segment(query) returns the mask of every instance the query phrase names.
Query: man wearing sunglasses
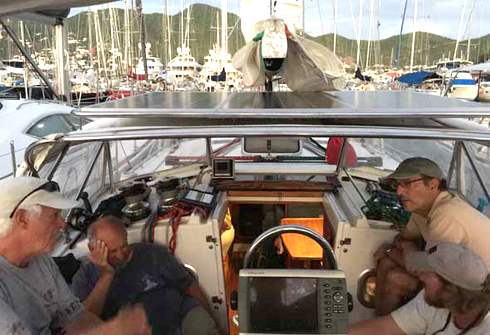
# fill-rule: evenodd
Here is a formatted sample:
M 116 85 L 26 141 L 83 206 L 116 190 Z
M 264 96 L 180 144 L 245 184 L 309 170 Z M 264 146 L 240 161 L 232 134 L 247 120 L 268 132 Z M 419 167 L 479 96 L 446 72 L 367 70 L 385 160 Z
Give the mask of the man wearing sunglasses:
M 490 275 L 488 267 L 482 257 L 460 244 L 448 243 L 440 243 L 424 252 L 414 252 L 407 261 L 407 265 L 422 281 L 424 288 L 412 301 L 388 315 L 377 319 L 362 321 L 351 326 L 348 333 L 352 335 L 369 335 L 388 334 L 393 335 L 416 334 L 439 335 L 471 335 L 490 334 Z
M 445 176 L 437 164 L 426 158 L 416 157 L 407 159 L 400 164 L 395 172 L 386 177 L 386 181 L 393 183 L 404 209 L 411 213 L 411 217 L 406 227 L 397 235 L 392 243 L 383 245 L 374 253 L 374 260 L 376 268 L 376 286 L 374 299 L 375 313 L 379 316 L 387 315 L 413 298 L 421 288 L 421 282 L 406 269 L 405 263 L 410 254 L 421 249 L 419 242 L 424 241 L 426 250 L 441 242 L 450 242 L 464 245 L 482 256 L 486 264 L 490 266 L 490 244 L 487 239 L 490 234 L 490 220 L 484 215 L 456 196 L 447 191 Z
M 127 308 L 114 318 L 105 323 L 92 314 L 86 311 L 81 303 L 72 293 L 50 255 L 65 226 L 61 211 L 76 206 L 77 202 L 63 197 L 57 184 L 51 181 L 30 177 L 6 178 L 0 184 L 0 334 L 4 335 L 79 334 L 150 334 L 145 311 L 141 306 Z

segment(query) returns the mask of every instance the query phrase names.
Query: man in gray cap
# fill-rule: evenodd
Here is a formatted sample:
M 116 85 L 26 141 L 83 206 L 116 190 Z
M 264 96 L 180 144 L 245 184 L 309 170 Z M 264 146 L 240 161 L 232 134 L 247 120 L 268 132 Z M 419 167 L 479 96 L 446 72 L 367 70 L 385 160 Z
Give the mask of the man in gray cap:
M 392 335 L 413 334 L 441 334 L 450 335 L 464 334 L 481 335 L 490 333 L 490 276 L 489 271 L 482 257 L 460 244 L 448 243 L 441 243 L 434 246 L 427 251 L 413 253 L 407 261 L 407 265 L 422 281 L 424 288 L 411 302 L 386 316 L 371 320 L 365 320 L 353 325 L 349 329 L 349 335 L 355 335 L 388 334 Z
M 49 254 L 53 249 L 65 224 L 60 211 L 76 206 L 77 202 L 63 197 L 56 182 L 30 177 L 7 178 L 0 183 L 0 335 L 42 335 L 67 333 L 68 334 L 120 334 L 145 335 L 150 333 L 144 309 L 140 306 L 127 308 L 105 324 L 92 314 L 86 311 L 81 303 L 72 293 Z
M 447 191 L 445 176 L 437 164 L 427 158 L 415 157 L 403 161 L 394 172 L 385 178 L 396 186 L 396 190 L 404 209 L 411 213 L 411 218 L 404 230 L 395 237 L 393 243 L 382 245 L 374 254 L 377 282 L 374 299 L 375 311 L 378 316 L 386 315 L 410 300 L 414 297 L 421 287 L 420 281 L 406 269 L 405 262 L 412 252 L 421 250 L 416 241 L 425 240 L 426 244 L 426 250 L 441 242 L 450 242 L 464 245 L 482 256 L 486 264 L 490 266 L 490 244 L 487 239 L 490 234 L 490 220 L 467 203 L 456 196 Z

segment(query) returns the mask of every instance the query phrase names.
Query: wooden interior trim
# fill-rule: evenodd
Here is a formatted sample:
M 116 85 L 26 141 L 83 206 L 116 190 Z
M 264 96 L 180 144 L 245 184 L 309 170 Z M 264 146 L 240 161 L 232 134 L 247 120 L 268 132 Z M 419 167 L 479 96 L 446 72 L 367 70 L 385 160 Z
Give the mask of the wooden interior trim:
M 266 197 L 283 198 L 287 197 L 289 198 L 300 197 L 317 198 L 321 198 L 324 196 L 324 192 L 302 191 L 265 191 L 261 190 L 259 191 L 227 191 L 227 195 L 231 197 Z M 321 199 L 318 200 L 321 201 Z
M 257 181 L 253 180 L 251 181 L 223 181 L 219 182 L 217 188 L 221 191 L 254 191 L 258 190 L 265 191 L 273 191 L 280 192 L 291 191 L 314 192 L 332 192 L 336 190 L 336 186 L 331 183 L 327 182 L 303 181 L 291 180 L 271 180 Z

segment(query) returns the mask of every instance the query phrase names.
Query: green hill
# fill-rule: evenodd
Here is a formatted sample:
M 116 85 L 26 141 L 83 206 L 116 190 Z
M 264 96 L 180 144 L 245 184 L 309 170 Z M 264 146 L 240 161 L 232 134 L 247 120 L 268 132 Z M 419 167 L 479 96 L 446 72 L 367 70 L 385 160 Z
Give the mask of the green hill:
M 92 44 L 95 49 L 96 33 L 94 22 L 94 15 L 98 17 L 98 36 L 102 37 L 106 51 L 110 50 L 112 43 L 111 36 L 119 36 L 120 45 L 114 45 L 123 53 L 125 36 L 124 28 L 124 11 L 120 9 L 113 9 L 112 21 L 109 9 L 93 13 L 83 12 L 68 18 L 66 23 L 69 39 L 80 41 L 68 45 L 70 51 L 79 48 L 88 48 L 89 40 L 89 17 L 92 24 Z M 189 26 L 189 44 L 192 54 L 201 64 L 217 39 L 216 27 L 219 19 L 220 9 L 202 4 L 194 4 L 184 11 L 184 27 Z M 414 65 L 433 65 L 443 56 L 452 58 L 456 41 L 448 38 L 425 32 L 417 32 L 414 60 Z M 169 60 L 168 49 L 168 41 L 163 27 L 164 15 L 156 13 L 144 14 L 146 24 L 147 42 L 151 43 L 152 54 L 161 58 L 164 64 Z M 369 64 L 383 64 L 387 66 L 393 63 L 398 42 L 398 35 L 386 39 L 371 42 Z M 53 29 L 42 25 L 29 23 L 26 27 L 26 37 L 31 43 L 30 51 L 39 51 L 52 46 Z M 229 50 L 231 55 L 244 45 L 244 38 L 241 32 L 239 18 L 236 14 L 228 13 L 229 39 Z M 490 34 L 471 41 L 470 60 L 476 63 L 489 59 L 490 51 Z M 338 36 L 336 52 L 339 57 L 348 64 L 355 64 L 357 52 L 357 41 Z M 175 57 L 177 49 L 180 45 L 180 29 L 181 17 L 180 13 L 167 18 L 171 28 L 171 55 Z M 402 36 L 402 46 L 400 51 L 399 66 L 408 66 L 410 61 L 412 34 L 408 33 Z M 138 55 L 139 25 L 135 13 L 130 13 L 130 24 L 131 30 L 129 34 L 134 55 Z M 8 38 L 0 40 L 0 56 L 3 60 L 19 53 L 11 43 L 7 42 Z M 333 33 L 316 37 L 307 36 L 333 50 Z M 361 44 L 361 64 L 364 69 L 366 64 L 368 42 L 363 40 Z M 462 41 L 459 46 L 458 57 L 462 56 L 460 50 L 466 55 L 467 41 Z M 18 32 L 18 23 L 11 20 L 11 26 Z M 190 10 L 190 19 L 187 23 L 187 10 Z

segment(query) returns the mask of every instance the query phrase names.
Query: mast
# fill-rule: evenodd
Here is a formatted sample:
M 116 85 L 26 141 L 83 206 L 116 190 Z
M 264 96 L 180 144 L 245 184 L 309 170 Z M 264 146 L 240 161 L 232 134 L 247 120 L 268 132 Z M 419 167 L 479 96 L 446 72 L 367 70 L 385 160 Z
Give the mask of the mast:
M 411 73 L 413 70 L 414 53 L 415 43 L 416 32 L 417 14 L 418 4 L 418 0 L 415 0 L 414 9 L 413 27 L 412 44 L 411 56 L 410 71 Z
M 221 0 L 221 24 L 222 32 L 221 37 L 222 41 L 221 42 L 222 46 L 221 47 L 224 56 L 225 58 L 228 53 L 228 49 L 227 34 L 228 26 L 227 21 L 228 5 L 227 0 Z
M 406 0 L 405 3 L 402 20 L 400 32 L 397 47 L 395 57 L 394 66 L 397 67 L 398 67 L 399 59 L 399 53 L 401 48 L 402 40 L 403 29 L 406 12 L 408 1 L 409 0 Z
M 356 65 L 359 67 L 360 55 L 360 46 L 362 27 L 362 12 L 363 0 L 360 0 L 359 15 L 359 21 L 357 45 L 358 48 L 357 51 Z
M 29 93 L 28 89 L 29 77 L 28 62 L 26 58 L 24 56 L 24 81 L 25 95 L 26 99 L 29 99 Z M 25 47 L 26 42 L 25 44 L 24 22 L 23 21 L 19 21 L 21 36 L 21 42 L 24 47 Z
M 469 61 L 470 59 L 470 52 L 471 40 L 471 36 L 470 31 L 469 31 L 472 20 L 474 10 L 476 2 L 476 0 L 474 0 L 471 8 L 468 20 L 468 24 L 467 25 L 466 30 L 468 33 L 468 40 L 467 51 L 466 60 Z
M 186 47 L 190 49 L 190 30 L 191 12 L 191 5 L 188 5 L 186 15 L 186 26 L 185 41 Z
M 465 13 L 467 2 L 467 0 L 464 0 L 462 13 L 461 14 L 460 22 L 458 32 L 456 44 L 454 52 L 453 60 L 457 58 L 457 52 L 460 40 L 462 27 L 463 20 Z
M 376 45 L 375 60 L 377 64 L 382 64 L 381 50 L 380 43 L 380 24 L 381 26 L 380 19 L 380 8 L 381 6 L 380 1 L 382 0 L 377 0 L 377 19 L 376 28 L 377 30 Z
M 167 51 L 168 53 L 167 44 L 167 19 L 168 19 L 166 14 L 167 10 L 167 0 L 164 0 L 163 3 L 164 9 L 163 7 L 162 18 L 162 27 L 163 31 L 162 32 L 164 37 L 163 40 L 163 60 L 165 64 L 165 67 L 168 62 L 168 56 Z
M 181 14 L 180 27 L 181 43 L 181 47 L 184 48 L 184 0 L 181 0 Z
M 172 58 L 172 54 L 171 35 L 172 31 L 171 24 L 171 19 L 169 16 L 169 11 L 168 0 L 165 0 L 165 7 L 166 25 L 167 45 L 168 52 L 167 55 L 166 63 L 168 64 L 168 63 Z
M 115 74 L 116 70 L 115 47 L 114 27 L 115 22 L 112 3 L 109 8 L 110 24 L 111 44 L 111 54 L 112 58 L 111 71 L 111 75 L 112 79 Z
M 146 53 L 146 32 L 144 18 L 142 11 L 142 4 L 141 0 L 136 0 L 136 8 L 139 19 L 140 25 L 140 40 L 142 57 L 145 76 L 145 80 L 148 81 L 148 69 Z
M 302 21 L 303 29 L 302 36 L 304 37 L 306 34 L 306 28 L 305 23 L 306 25 L 305 18 L 305 0 L 303 0 L 302 3 Z
M 125 67 L 126 67 L 123 71 L 123 73 L 127 73 L 130 62 L 128 58 L 129 57 L 129 53 L 128 51 L 130 42 L 129 35 L 129 15 L 128 4 L 128 0 L 125 0 L 124 17 L 124 28 L 125 26 L 124 35 L 125 33 L 124 42 L 124 51 Z
M 336 52 L 337 32 L 338 16 L 338 0 L 334 0 L 334 33 L 333 50 L 334 55 Z M 304 7 L 303 8 L 303 18 L 304 16 Z M 303 5 L 304 6 L 304 2 Z
M 369 67 L 370 49 L 372 33 L 372 28 L 373 14 L 374 4 L 374 0 L 371 0 L 370 7 L 370 13 L 369 28 L 368 43 L 367 50 L 366 65 L 366 69 L 367 71 Z

